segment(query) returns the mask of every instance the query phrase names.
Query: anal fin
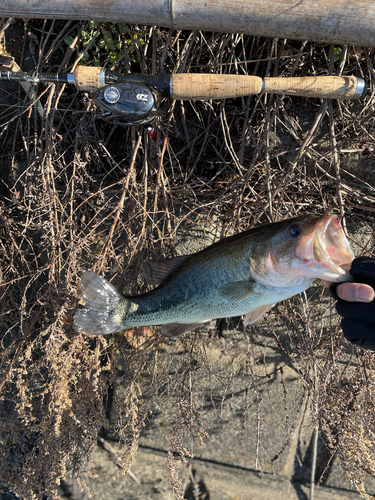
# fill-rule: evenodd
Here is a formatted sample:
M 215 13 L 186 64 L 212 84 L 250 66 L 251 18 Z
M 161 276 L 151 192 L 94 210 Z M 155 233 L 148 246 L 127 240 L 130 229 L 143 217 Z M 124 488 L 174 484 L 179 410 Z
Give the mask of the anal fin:
M 182 335 L 194 329 L 203 323 L 204 323 L 210 320 L 206 320 L 206 321 L 195 323 L 189 323 L 191 324 L 183 323 L 171 323 L 162 325 L 161 329 L 161 333 L 166 336 L 171 337 L 177 337 Z

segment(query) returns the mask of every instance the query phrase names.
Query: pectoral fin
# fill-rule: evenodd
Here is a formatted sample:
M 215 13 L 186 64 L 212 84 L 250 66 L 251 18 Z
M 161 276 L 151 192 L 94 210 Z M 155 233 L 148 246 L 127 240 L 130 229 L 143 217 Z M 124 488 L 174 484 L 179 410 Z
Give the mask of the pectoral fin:
M 156 260 L 152 260 L 144 263 L 143 268 L 141 275 L 145 280 L 147 284 L 156 286 L 161 284 L 176 268 L 188 259 L 191 255 L 184 255 L 171 258 L 167 258 Z
M 251 294 L 254 293 L 254 289 L 255 281 L 245 280 L 247 281 L 242 281 L 230 282 L 223 285 L 218 289 L 219 295 L 229 300 L 240 300 L 245 298 Z
M 193 323 L 189 324 L 183 323 L 171 323 L 162 325 L 161 329 L 161 333 L 169 337 L 177 337 L 192 330 L 201 324 L 203 323 L 201 322 L 202 323 Z M 202 322 L 204 323 L 207 321 Z
M 243 322 L 244 325 L 248 325 L 253 323 L 260 319 L 263 315 L 271 309 L 275 304 L 269 304 L 264 306 L 260 306 L 248 312 L 245 316 Z

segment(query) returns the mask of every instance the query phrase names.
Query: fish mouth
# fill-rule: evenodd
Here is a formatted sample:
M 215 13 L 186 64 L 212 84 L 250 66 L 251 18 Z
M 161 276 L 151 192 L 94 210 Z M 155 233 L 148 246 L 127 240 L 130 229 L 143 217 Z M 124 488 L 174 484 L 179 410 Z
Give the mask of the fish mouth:
M 302 238 L 295 250 L 295 257 L 302 259 L 309 270 L 309 274 L 313 277 L 332 282 L 349 281 L 353 281 L 353 278 L 349 272 L 354 256 L 337 215 L 326 215 L 319 220 L 310 234 Z

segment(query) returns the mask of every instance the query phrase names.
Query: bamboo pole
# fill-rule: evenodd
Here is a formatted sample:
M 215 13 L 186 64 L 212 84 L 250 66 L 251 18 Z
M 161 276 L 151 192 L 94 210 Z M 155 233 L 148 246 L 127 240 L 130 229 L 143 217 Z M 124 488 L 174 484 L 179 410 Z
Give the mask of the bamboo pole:
M 124 22 L 129 23 L 154 25 L 179 29 L 188 29 L 247 34 L 258 36 L 307 40 L 325 43 L 332 43 L 365 46 L 375 46 L 375 0 L 0 0 L 0 17 L 75 19 Z

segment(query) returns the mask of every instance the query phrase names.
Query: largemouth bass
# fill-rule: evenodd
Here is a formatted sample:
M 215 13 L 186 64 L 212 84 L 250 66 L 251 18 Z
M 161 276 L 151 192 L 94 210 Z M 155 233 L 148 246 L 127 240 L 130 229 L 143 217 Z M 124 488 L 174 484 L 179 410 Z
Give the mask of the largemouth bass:
M 181 335 L 212 319 L 244 315 L 244 324 L 249 324 L 258 320 L 278 302 L 306 290 L 316 278 L 332 282 L 349 281 L 353 279 L 347 271 L 354 257 L 348 241 L 336 215 L 319 216 L 310 214 L 276 223 L 257 227 L 221 240 L 195 254 L 151 262 L 146 266 L 145 275 L 148 282 L 158 286 L 146 293 L 135 296 L 121 295 L 112 284 L 94 272 L 84 271 L 81 277 L 80 293 L 85 305 L 75 313 L 73 328 L 76 332 L 85 332 L 89 334 L 107 334 L 139 326 L 160 325 L 162 333 L 171 336 Z

